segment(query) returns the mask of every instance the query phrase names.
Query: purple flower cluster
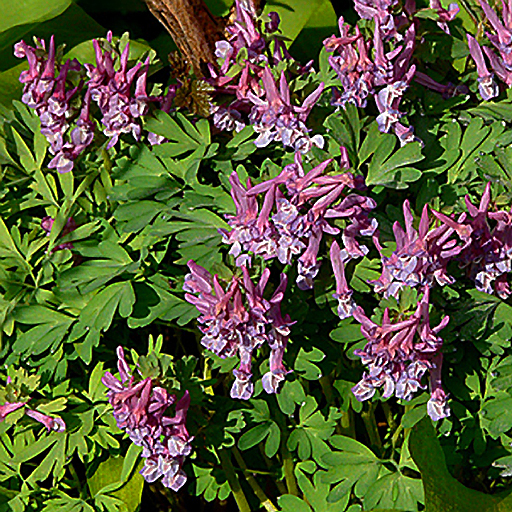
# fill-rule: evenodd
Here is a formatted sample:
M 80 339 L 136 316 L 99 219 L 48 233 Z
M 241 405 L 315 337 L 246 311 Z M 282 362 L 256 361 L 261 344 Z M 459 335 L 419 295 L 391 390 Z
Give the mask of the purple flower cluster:
M 29 69 L 21 73 L 20 80 L 24 85 L 22 100 L 26 105 L 35 110 L 41 121 L 41 131 L 47 139 L 50 145 L 50 151 L 54 156 L 47 167 L 57 169 L 60 173 L 69 172 L 73 167 L 73 162 L 93 140 L 94 127 L 89 115 L 89 104 L 90 98 L 87 94 L 82 104 L 78 118 L 73 129 L 69 131 L 73 119 L 78 111 L 76 105 L 78 94 L 83 84 L 83 71 L 79 62 L 75 59 L 66 61 L 63 65 L 59 65 L 56 59 L 56 51 L 53 35 L 46 50 L 45 42 L 41 39 L 36 39 L 36 46 L 32 47 L 21 41 L 15 45 L 14 55 L 19 58 L 27 58 L 29 65 Z
M 415 0 L 407 0 L 403 8 L 404 12 L 396 12 L 398 4 L 397 0 L 355 0 L 355 9 L 362 19 L 373 20 L 375 24 L 373 41 L 366 40 L 357 25 L 351 35 L 351 27 L 340 16 L 339 23 L 340 37 L 332 36 L 324 41 L 325 48 L 330 54 L 329 63 L 336 72 L 341 83 L 341 90 L 334 86 L 332 104 L 343 109 L 348 102 L 362 108 L 366 107 L 368 96 L 373 95 L 379 112 L 377 122 L 381 132 L 387 133 L 393 130 L 398 137 L 402 145 L 417 140 L 413 134 L 413 127 L 404 125 L 399 121 L 405 114 L 399 110 L 399 105 L 416 72 L 416 66 L 411 62 L 416 44 L 416 36 L 418 20 L 408 21 L 416 12 Z M 444 9 L 438 0 L 430 0 L 430 8 L 435 10 L 439 16 L 438 24 L 444 31 L 448 32 L 447 22 L 453 20 L 459 9 L 457 4 L 451 4 L 448 10 Z M 417 81 L 444 94 L 461 92 L 451 85 L 445 87 L 435 82 L 426 75 L 421 73 L 421 78 Z
M 355 354 L 361 357 L 363 364 L 368 368 L 362 379 L 352 390 L 357 399 L 361 401 L 370 399 L 375 393 L 377 388 L 383 388 L 383 398 L 394 395 L 399 399 L 410 400 L 418 389 L 424 389 L 421 380 L 424 374 L 429 370 L 431 397 L 427 405 L 428 415 L 436 421 L 449 415 L 450 411 L 447 402 L 447 396 L 441 385 L 441 377 L 442 355 L 440 351 L 442 340 L 437 333 L 447 325 L 450 317 L 445 316 L 437 327 L 431 329 L 429 318 L 429 288 L 425 287 L 423 297 L 412 315 L 396 322 L 391 322 L 388 308 L 384 312 L 381 326 L 368 319 L 362 307 L 356 307 L 352 315 L 361 325 L 362 332 L 368 342 L 363 350 L 355 350 Z
M 407 127 L 398 121 L 404 115 L 398 108 L 402 98 L 414 75 L 416 68 L 411 62 L 415 44 L 416 29 L 414 24 L 410 25 L 403 38 L 398 36 L 392 16 L 381 6 L 376 12 L 373 44 L 365 40 L 358 27 L 355 28 L 354 35 L 350 35 L 350 27 L 341 16 L 339 20 L 340 37 L 332 36 L 324 41 L 325 48 L 330 54 L 329 63 L 336 72 L 341 83 L 342 91 L 334 87 L 332 104 L 340 108 L 350 103 L 363 108 L 367 105 L 367 97 L 373 94 L 379 113 L 377 120 L 380 132 L 388 133 L 392 128 L 403 144 L 415 140 L 412 127 Z M 376 9 L 367 3 L 358 3 L 361 13 L 369 13 Z M 394 48 L 385 52 L 385 42 L 393 35 L 395 43 Z M 371 57 L 372 47 L 374 51 L 373 61 Z
M 331 249 L 331 260 L 336 281 L 336 292 L 334 296 L 338 301 L 338 313 L 341 319 L 353 316 L 362 326 L 362 332 L 369 342 L 363 351 L 356 352 L 368 368 L 361 381 L 352 389 L 359 400 L 366 400 L 372 397 L 376 388 L 384 387 L 384 397 L 394 395 L 408 401 L 417 389 L 422 388 L 421 378 L 429 369 L 432 396 L 428 404 L 429 415 L 436 420 L 449 414 L 445 393 L 441 387 L 442 341 L 436 334 L 448 323 L 448 316 L 434 329 L 430 329 L 428 312 L 430 288 L 436 283 L 442 286 L 454 282 L 454 278 L 447 273 L 448 262 L 455 260 L 468 269 L 468 273 L 479 291 L 496 294 L 504 299 L 511 295 L 508 276 L 512 269 L 512 211 L 490 212 L 490 183 L 488 183 L 477 208 L 466 195 L 465 202 L 469 212 L 450 216 L 431 210 L 438 222 L 431 229 L 427 204 L 423 209 L 418 230 L 413 227 L 414 220 L 408 200 L 403 205 L 405 231 L 398 221 L 393 226 L 397 249 L 388 257 L 384 256 L 379 240 L 374 236 L 374 243 L 381 254 L 383 270 L 381 276 L 374 283 L 376 292 L 383 293 L 385 298 L 393 297 L 399 300 L 401 290 L 405 287 L 418 287 L 423 294 L 414 314 L 395 323 L 390 321 L 387 308 L 380 327 L 366 317 L 363 310 L 355 304 L 346 280 L 343 253 L 337 242 L 333 242 Z M 417 334 L 420 341 L 414 341 Z
M 459 254 L 460 250 L 455 241 L 450 239 L 455 230 L 445 225 L 429 230 L 428 206 L 426 204 L 423 210 L 418 232 L 413 227 L 413 217 L 408 199 L 403 206 L 405 225 L 405 232 L 398 222 L 393 225 L 393 229 L 396 241 L 396 249 L 389 258 L 382 255 L 382 249 L 379 244 L 377 247 L 381 255 L 383 271 L 379 279 L 373 282 L 376 291 L 383 294 L 387 298 L 391 296 L 398 300 L 400 291 L 403 287 L 430 286 L 435 282 L 442 286 L 453 282 L 453 278 L 447 274 L 447 265 L 452 258 Z
M 96 58 L 96 65 L 85 64 L 89 80 L 87 86 L 92 100 L 96 102 L 102 114 L 103 133 L 110 138 L 107 148 L 113 147 L 123 133 L 132 133 L 134 140 L 140 140 L 141 130 L 140 118 L 148 112 L 148 104 L 150 100 L 146 91 L 146 83 L 149 57 L 145 66 L 139 62 L 132 68 L 128 70 L 129 44 L 127 44 L 119 58 L 119 65 L 115 66 L 118 55 L 112 46 L 112 33 L 108 32 L 106 41 L 103 45 L 97 40 L 93 41 Z M 131 90 L 135 81 L 135 91 L 133 96 Z
M 199 318 L 200 328 L 203 334 L 202 345 L 222 358 L 239 355 L 241 366 L 233 371 L 235 378 L 231 391 L 231 398 L 250 399 L 254 390 L 254 385 L 251 380 L 252 356 L 254 351 L 266 343 L 270 348 L 270 370 L 262 378 L 263 389 L 268 393 L 275 393 L 288 372 L 283 364 L 283 356 L 287 343 L 292 323 L 287 315 L 283 318 L 281 311 L 281 304 L 287 284 L 286 274 L 281 274 L 281 282 L 268 301 L 263 296 L 271 271 L 265 268 L 257 285 L 252 282 L 246 267 L 242 266 L 243 277 L 242 281 L 234 275 L 225 290 L 221 285 L 217 275 L 213 276 L 206 270 L 191 260 L 188 264 L 190 272 L 185 279 L 184 287 L 186 300 L 195 306 L 201 314 Z
M 41 131 L 46 137 L 50 145 L 50 151 L 54 156 L 48 166 L 62 173 L 72 171 L 75 160 L 94 140 L 95 125 L 90 115 L 91 101 L 97 104 L 101 114 L 102 132 L 110 139 L 107 148 L 113 147 L 122 134 L 131 133 L 136 141 L 141 137 L 141 117 L 147 113 L 151 102 L 160 103 L 161 109 L 169 112 L 176 88 L 171 86 L 164 97 L 151 97 L 147 95 L 146 84 L 149 59 L 144 65 L 140 62 L 128 69 L 129 43 L 120 55 L 112 44 L 112 33 L 109 32 L 105 41 L 93 40 L 97 63 L 81 65 L 75 58 L 59 65 L 53 35 L 47 52 L 44 40 L 36 39 L 36 46 L 32 47 L 21 41 L 15 45 L 15 56 L 28 59 L 30 69 L 21 73 L 20 80 L 24 85 L 22 100 L 27 106 L 34 109 L 41 120 Z M 163 142 L 161 138 L 151 133 L 149 139 L 151 144 Z M 84 88 L 85 93 L 82 99 L 79 94 Z
M 495 49 L 487 46 L 481 46 L 473 36 L 467 34 L 468 43 L 471 56 L 476 64 L 478 76 L 478 87 L 481 97 L 485 100 L 489 100 L 499 95 L 499 89 L 498 85 L 494 80 L 495 75 L 509 87 L 512 85 L 512 6 L 510 2 L 506 3 L 502 1 L 502 21 L 498 15 L 489 5 L 485 0 L 479 0 L 486 17 L 495 32 L 493 33 L 486 32 L 486 36 Z M 483 53 L 487 56 L 492 72 L 488 68 Z
M 284 146 L 288 146 L 304 153 L 308 152 L 312 146 L 323 147 L 324 141 L 320 134 L 310 138 L 305 122 L 311 110 L 323 91 L 323 83 L 305 99 L 301 106 L 292 104 L 289 87 L 284 70 L 279 77 L 279 89 L 271 70 L 284 60 L 292 61 L 282 41 L 277 37 L 272 37 L 273 51 L 268 40 L 270 35 L 278 31 L 279 17 L 275 12 L 269 14 L 270 20 L 265 26 L 265 35 L 260 32 L 256 19 L 256 14 L 249 9 L 246 4 L 236 0 L 236 20 L 228 27 L 229 39 L 216 42 L 216 55 L 219 60 L 219 70 L 210 65 L 210 83 L 215 86 L 217 94 L 231 96 L 235 95 L 235 99 L 221 105 L 212 106 L 213 119 L 216 127 L 222 130 L 239 131 L 249 124 L 253 125 L 259 135 L 255 142 L 258 147 L 264 147 L 273 141 L 280 141 Z M 303 74 L 311 69 L 309 64 L 300 70 Z
M 364 179 L 349 172 L 333 175 L 322 175 L 332 160 L 327 160 L 305 174 L 302 164 L 301 154 L 297 151 L 294 163 L 286 166 L 278 176 L 255 186 L 248 179 L 246 188 L 241 184 L 236 173 L 231 174 L 232 195 L 237 211 L 236 215 L 227 217 L 231 231 L 222 230 L 224 241 L 232 246 L 230 252 L 236 259 L 237 265 L 250 264 L 250 251 L 266 260 L 276 258 L 283 264 L 291 264 L 294 257 L 298 257 L 298 286 L 305 290 L 311 288 L 320 266 L 317 258 L 323 233 L 334 235 L 341 233 L 339 229 L 330 225 L 328 219 L 339 218 L 346 219 L 347 225 L 343 231 L 342 237 L 344 244 L 343 261 L 363 256 L 369 251 L 366 246 L 358 244 L 357 237 L 375 235 L 377 227 L 376 219 L 370 219 L 368 214 L 376 205 L 371 198 L 352 193 L 343 196 L 345 189 L 365 190 Z M 263 204 L 259 212 L 257 197 L 264 193 Z M 348 166 L 348 159 L 343 147 L 343 165 Z M 280 186 L 286 190 L 286 194 L 281 190 Z
M 478 207 L 472 204 L 467 195 L 465 200 L 469 215 L 465 213 L 460 214 L 457 219 L 445 215 L 439 212 L 433 211 L 434 215 L 442 222 L 444 228 L 451 234 L 456 234 L 461 243 L 457 247 L 457 259 L 463 267 L 467 268 L 469 276 L 474 282 L 478 290 L 490 294 L 494 292 L 505 300 L 511 293 L 507 275 L 512 271 L 512 212 L 502 211 L 490 212 L 489 208 L 491 200 L 490 191 L 490 183 L 488 183 Z M 455 245 L 456 240 L 449 242 Z
M 176 491 L 185 484 L 187 477 L 182 468 L 186 456 L 190 455 L 192 438 L 185 427 L 190 400 L 189 394 L 187 390 L 181 399 L 176 402 L 176 395 L 168 393 L 166 389 L 157 385 L 150 377 L 136 382 L 126 361 L 122 347 L 117 348 L 119 379 L 107 371 L 101 381 L 109 389 L 108 398 L 114 410 L 114 414 L 118 427 L 126 431 L 132 442 L 143 448 L 142 455 L 146 462 L 140 473 L 149 484 L 160 478 L 163 485 Z M 175 403 L 175 415 L 171 417 L 166 415 L 166 410 Z

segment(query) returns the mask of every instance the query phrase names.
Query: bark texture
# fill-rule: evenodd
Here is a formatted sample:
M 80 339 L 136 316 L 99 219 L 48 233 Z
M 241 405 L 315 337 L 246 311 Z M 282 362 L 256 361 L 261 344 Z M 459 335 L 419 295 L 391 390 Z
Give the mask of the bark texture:
M 182 55 L 192 67 L 197 77 L 203 77 L 206 67 L 206 63 L 211 63 L 215 65 L 215 42 L 225 38 L 225 28 L 230 19 L 233 18 L 234 8 L 232 8 L 231 14 L 225 18 L 216 17 L 212 15 L 202 0 L 144 0 L 150 11 L 164 26 L 172 37 Z M 244 0 L 240 3 L 246 4 L 256 12 L 262 4 L 262 0 Z

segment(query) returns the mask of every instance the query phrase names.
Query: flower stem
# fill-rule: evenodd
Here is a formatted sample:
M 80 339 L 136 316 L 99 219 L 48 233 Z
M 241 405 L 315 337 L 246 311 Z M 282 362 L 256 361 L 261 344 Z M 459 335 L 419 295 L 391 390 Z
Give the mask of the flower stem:
M 374 413 L 375 407 L 375 403 L 369 403 L 368 410 L 362 412 L 361 415 L 367 431 L 369 437 L 370 443 L 382 451 L 382 441 L 381 441 Z
M 270 499 L 266 496 L 264 492 L 253 475 L 246 472 L 247 466 L 241 455 L 239 451 L 236 447 L 233 447 L 232 451 L 241 469 L 244 470 L 244 475 L 248 484 L 249 484 L 257 498 L 260 500 L 261 504 L 267 512 L 277 512 L 277 508 L 273 504 Z
M 232 492 L 240 512 L 252 512 L 249 504 L 240 484 L 231 460 L 230 452 L 221 448 L 217 453 L 220 460 L 230 488 Z

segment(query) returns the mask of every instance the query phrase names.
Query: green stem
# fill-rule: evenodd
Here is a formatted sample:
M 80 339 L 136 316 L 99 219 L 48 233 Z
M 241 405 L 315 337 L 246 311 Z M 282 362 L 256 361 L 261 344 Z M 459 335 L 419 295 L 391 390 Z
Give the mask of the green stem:
M 240 512 L 252 512 L 249 504 L 240 484 L 231 460 L 231 457 L 229 451 L 221 449 L 216 452 L 220 460 L 230 488 L 232 492 Z
M 285 477 L 286 486 L 288 494 L 291 494 L 295 496 L 299 496 L 299 492 L 294 472 L 294 464 L 292 455 L 287 446 L 288 432 L 285 419 L 282 413 L 274 407 L 275 414 L 275 418 L 281 431 L 280 451 L 283 463 L 283 469 Z
M 334 405 L 334 395 L 331 383 L 328 376 L 322 376 L 319 380 L 319 382 L 322 388 L 322 390 L 329 405 Z
M 283 461 L 283 467 L 285 478 L 286 485 L 288 493 L 295 496 L 299 496 L 299 492 L 296 480 L 294 473 L 294 465 L 292 456 L 286 445 L 286 441 L 284 438 L 281 443 L 281 453 Z
M 375 403 L 370 403 L 367 410 L 362 412 L 361 416 L 365 425 L 370 441 L 370 443 L 376 447 L 380 450 L 382 450 L 382 441 L 381 441 L 374 413 L 375 407 Z
M 265 453 L 262 443 L 258 443 L 260 444 L 258 446 L 262 457 L 267 467 L 271 473 L 267 472 L 260 472 L 263 474 L 275 474 L 271 471 L 273 466 L 271 460 L 269 459 Z M 286 494 L 287 490 L 282 481 L 278 479 L 275 483 L 278 489 L 281 494 Z M 258 473 L 259 472 L 253 470 L 252 472 L 254 473 Z
M 387 424 L 388 422 L 389 428 L 393 431 L 395 431 L 397 427 L 398 426 L 394 417 L 390 406 L 388 402 L 381 402 L 381 405 L 386 418 Z
M 252 474 L 246 472 L 248 468 L 239 451 L 236 447 L 233 447 L 233 453 L 237 462 L 242 470 L 244 470 L 244 475 L 248 484 L 249 484 L 257 498 L 259 499 L 262 506 L 269 512 L 277 512 L 277 509 L 266 495 Z
M 354 439 L 356 438 L 355 427 L 352 408 L 349 406 L 348 411 L 344 412 L 340 422 L 341 430 L 340 434 L 350 437 Z

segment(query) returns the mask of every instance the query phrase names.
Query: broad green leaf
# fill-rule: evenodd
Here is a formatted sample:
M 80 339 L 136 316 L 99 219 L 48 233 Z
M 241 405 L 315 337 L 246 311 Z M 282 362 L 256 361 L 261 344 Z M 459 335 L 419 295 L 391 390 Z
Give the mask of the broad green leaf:
M 412 456 L 420 471 L 425 491 L 425 500 L 426 510 L 430 512 L 444 512 L 448 510 L 452 512 L 508 512 L 512 504 L 512 494 L 508 491 L 499 494 L 489 495 L 466 487 L 454 478 L 448 471 L 443 452 L 438 440 L 430 418 L 426 417 L 414 426 L 410 435 L 409 448 Z
M 125 482 L 121 479 L 124 465 L 124 457 L 111 457 L 100 464 L 96 471 L 87 481 L 92 496 L 96 498 L 106 495 L 120 500 L 126 505 L 128 512 L 135 512 L 140 504 L 144 481 L 143 477 L 135 471 L 129 480 Z
M 284 3 L 277 0 L 269 0 L 265 5 L 263 13 L 265 18 L 270 12 L 277 12 L 281 20 L 280 28 L 289 40 L 294 41 L 304 29 L 308 28 L 312 30 L 318 27 L 323 27 L 329 32 L 328 28 L 331 27 L 335 30 L 336 22 L 336 16 L 332 7 L 330 9 L 323 0 L 288 0 Z M 315 54 L 320 50 L 321 46 L 318 44 Z M 309 32 L 305 32 L 304 39 L 308 36 Z M 320 18 L 319 14 L 323 14 L 324 18 Z
M 284 494 L 278 498 L 278 504 L 282 512 L 311 512 L 312 510 L 306 502 L 296 496 L 288 494 Z

